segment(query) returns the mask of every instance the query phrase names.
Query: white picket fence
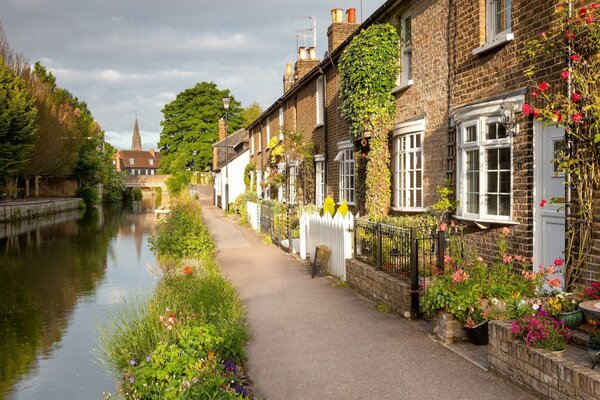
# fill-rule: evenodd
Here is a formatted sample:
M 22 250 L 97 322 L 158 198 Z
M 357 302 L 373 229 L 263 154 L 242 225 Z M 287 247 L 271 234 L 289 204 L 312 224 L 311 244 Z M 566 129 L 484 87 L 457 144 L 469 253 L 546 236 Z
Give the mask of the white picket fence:
M 257 203 L 252 202 L 248 201 L 247 204 L 247 211 L 249 223 L 250 223 L 252 227 L 255 231 L 259 231 L 260 229 L 260 210 L 261 208 L 259 204 Z
M 344 218 L 338 212 L 333 218 L 327 213 L 322 217 L 316 213 L 308 214 L 303 214 L 300 219 L 300 257 L 306 259 L 309 255 L 312 262 L 315 260 L 316 247 L 320 245 L 327 246 L 331 251 L 329 273 L 345 281 L 346 275 L 345 260 L 352 257 L 352 231 L 354 227 L 354 216 L 349 211 Z

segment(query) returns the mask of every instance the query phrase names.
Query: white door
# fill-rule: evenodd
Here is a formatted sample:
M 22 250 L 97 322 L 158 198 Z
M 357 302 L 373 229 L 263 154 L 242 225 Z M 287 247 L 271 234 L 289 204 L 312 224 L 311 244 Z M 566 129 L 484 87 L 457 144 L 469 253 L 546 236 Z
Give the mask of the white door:
M 534 201 L 534 270 L 541 264 L 547 266 L 552 265 L 555 259 L 560 258 L 564 260 L 565 230 L 565 223 L 564 200 L 565 194 L 564 175 L 556 173 L 556 166 L 553 161 L 555 153 L 564 143 L 564 130 L 554 125 L 543 127 L 541 123 L 536 122 L 534 128 L 535 145 L 534 150 Z M 544 200 L 548 203 L 541 208 L 540 203 Z

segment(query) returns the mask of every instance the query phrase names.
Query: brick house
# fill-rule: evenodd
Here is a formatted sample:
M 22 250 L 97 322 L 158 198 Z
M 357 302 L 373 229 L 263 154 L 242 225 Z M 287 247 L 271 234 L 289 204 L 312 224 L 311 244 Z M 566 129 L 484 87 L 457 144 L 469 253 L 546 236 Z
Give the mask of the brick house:
M 141 145 L 141 137 L 138 122 L 136 116 L 134 124 L 134 128 L 132 138 L 132 146 L 131 150 L 118 150 L 115 155 L 113 162 L 117 171 L 123 171 L 131 175 L 155 175 L 160 167 L 161 157 L 161 153 L 154 150 L 143 151 Z

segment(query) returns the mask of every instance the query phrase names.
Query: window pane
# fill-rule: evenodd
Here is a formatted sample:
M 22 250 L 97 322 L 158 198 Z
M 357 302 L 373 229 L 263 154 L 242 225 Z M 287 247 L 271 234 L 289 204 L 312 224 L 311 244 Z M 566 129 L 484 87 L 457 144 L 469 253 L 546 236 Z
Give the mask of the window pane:
M 500 172 L 500 188 L 499 192 L 502 193 L 510 193 L 510 173 L 511 172 L 508 171 L 504 172 Z
M 497 193 L 498 185 L 498 173 L 496 172 L 488 172 L 488 192 Z
M 510 216 L 510 195 L 501 195 L 499 196 L 500 200 L 499 215 L 506 216 Z
M 498 215 L 497 206 L 498 208 L 498 199 L 497 195 L 488 195 L 487 200 L 487 204 L 488 214 L 493 215 Z
M 498 168 L 498 150 L 496 149 L 491 149 L 493 150 L 488 150 L 487 153 L 488 170 L 497 170 Z
M 498 149 L 499 157 L 499 169 L 506 170 L 510 170 L 511 166 L 511 153 L 510 148 L 501 148 L 503 149 Z
M 465 141 L 468 142 L 473 142 L 477 140 L 477 131 L 476 126 L 470 126 L 466 128 L 466 136 Z
M 491 124 L 487 124 L 487 138 L 488 140 L 492 140 L 497 138 L 497 124 L 495 123 L 489 123 Z

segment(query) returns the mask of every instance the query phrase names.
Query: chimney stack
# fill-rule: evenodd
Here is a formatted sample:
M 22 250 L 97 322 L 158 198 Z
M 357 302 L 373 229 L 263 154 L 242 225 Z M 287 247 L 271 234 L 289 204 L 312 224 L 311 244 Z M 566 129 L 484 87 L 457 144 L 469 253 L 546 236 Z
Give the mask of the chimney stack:
M 225 120 L 222 118 L 220 118 L 218 123 L 219 131 L 219 141 L 222 141 L 226 139 Z
M 331 10 L 332 23 L 328 29 L 328 52 L 330 53 L 338 47 L 342 43 L 356 30 L 359 25 L 356 21 L 356 9 L 351 8 L 346 11 L 347 17 L 347 21 L 344 21 L 343 9 L 335 9 Z
M 316 51 L 314 47 L 307 48 L 302 46 L 298 48 L 298 57 L 297 61 L 295 65 L 295 70 L 294 83 L 298 81 L 315 67 L 319 65 L 320 61 L 316 57 Z
M 287 63 L 285 73 L 283 77 L 283 86 L 284 94 L 288 92 L 290 90 L 294 83 L 294 75 L 292 65 L 291 63 Z

